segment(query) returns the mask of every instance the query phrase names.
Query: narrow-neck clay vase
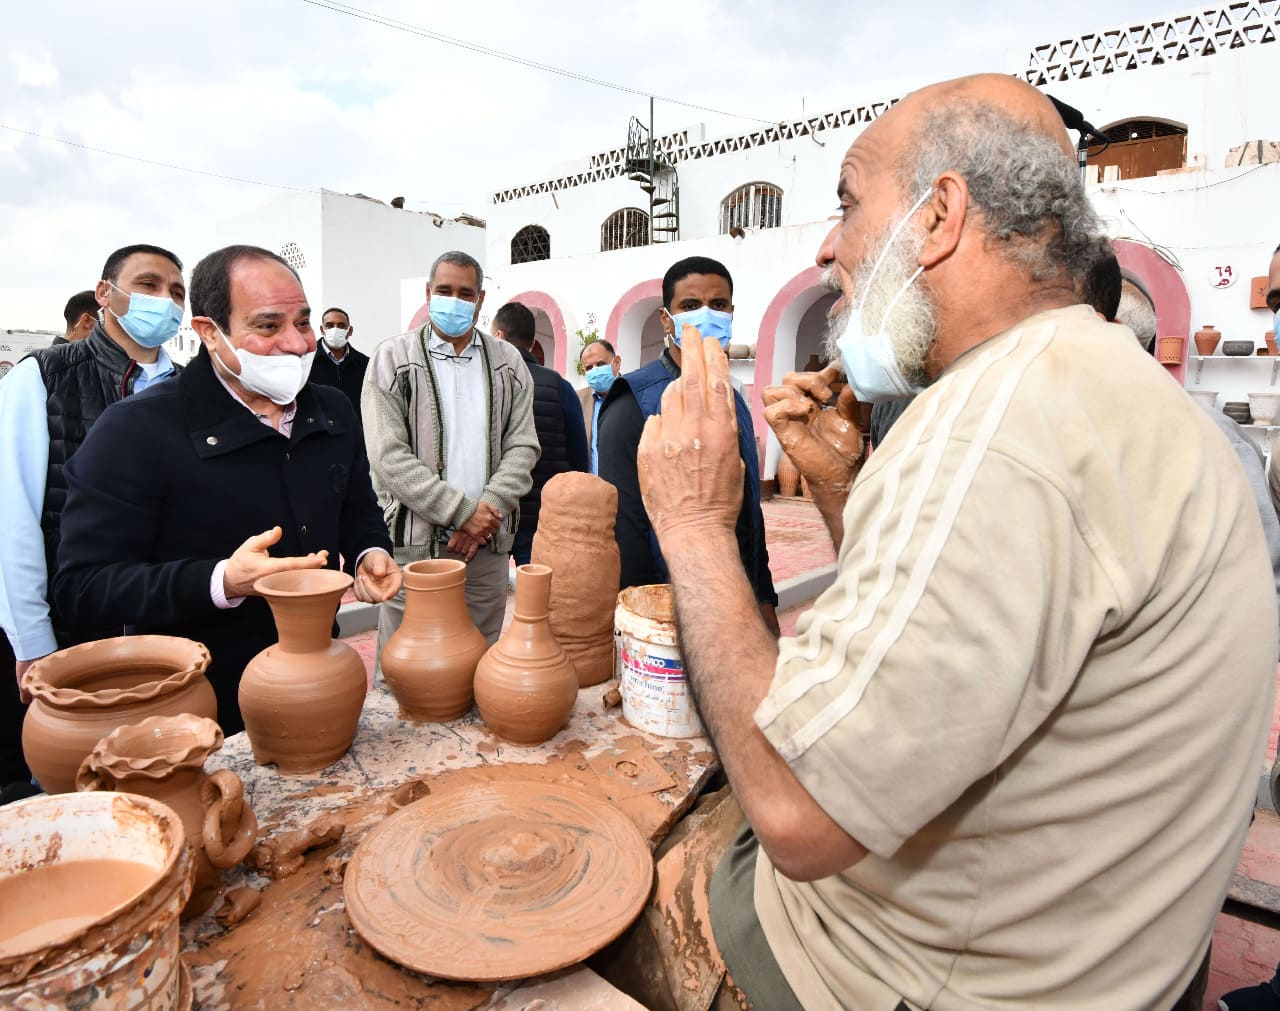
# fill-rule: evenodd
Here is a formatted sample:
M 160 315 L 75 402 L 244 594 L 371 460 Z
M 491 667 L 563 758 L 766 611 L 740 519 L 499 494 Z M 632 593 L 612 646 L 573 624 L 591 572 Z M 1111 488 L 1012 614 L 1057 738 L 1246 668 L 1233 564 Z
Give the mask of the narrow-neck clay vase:
M 466 564 L 459 560 L 435 559 L 414 562 L 404 566 L 405 609 L 402 623 L 384 647 L 379 661 L 385 681 L 399 704 L 402 719 L 442 722 L 460 718 L 470 711 L 473 701 L 473 682 L 477 665 L 488 648 L 487 641 L 471 620 L 465 601 Z
M 23 723 L 22 743 L 25 760 L 45 793 L 74 792 L 77 769 L 99 740 L 121 725 L 135 723 L 153 715 L 189 714 L 215 719 L 217 714 L 216 696 L 204 673 L 211 659 L 206 646 L 188 639 L 156 635 L 107 638 L 58 651 L 36 662 L 25 674 L 24 684 L 34 697 Z
M 620 583 L 620 557 L 615 535 L 618 490 L 610 483 L 589 473 L 567 472 L 552 477 L 542 490 L 542 508 L 532 546 L 531 562 L 554 568 L 550 589 L 549 620 L 552 633 L 569 656 L 581 687 L 599 684 L 614 675 L 613 610 Z
M 786 453 L 782 452 L 779 457 L 776 474 L 777 484 L 777 493 L 779 497 L 790 498 L 795 497 L 799 488 L 800 478 L 799 470 Z
M 578 687 L 577 675 L 567 655 L 552 634 L 547 615 L 552 573 L 548 566 L 531 564 L 517 567 L 515 611 L 512 622 L 478 664 L 475 680 L 476 702 L 483 720 L 497 736 L 517 744 L 534 745 L 550 739 L 564 725 L 575 704 Z
M 246 666 L 239 687 L 239 703 L 249 739 L 257 764 L 276 763 L 279 772 L 293 774 L 319 771 L 341 758 L 353 742 L 368 685 L 364 664 L 354 649 L 331 637 L 332 624 L 342 596 L 353 581 L 351 576 L 332 569 L 284 571 L 257 580 L 254 589 L 268 600 L 279 634 L 279 642 L 258 653 Z
M 1209 356 L 1213 354 L 1217 347 L 1221 338 L 1221 332 L 1211 325 L 1206 325 L 1194 333 L 1194 338 L 1198 353 L 1202 356 Z
M 179 815 L 194 856 L 195 871 L 193 890 L 182 914 L 184 918 L 197 915 L 210 906 L 220 890 L 220 871 L 242 861 L 254 845 L 258 828 L 256 816 L 243 799 L 243 783 L 235 773 L 225 769 L 206 774 L 203 767 L 207 758 L 223 745 L 222 731 L 214 721 L 199 716 L 150 717 L 136 724 L 119 727 L 100 741 L 82 764 L 75 782 L 79 791 L 101 790 L 144 795 L 165 803 Z

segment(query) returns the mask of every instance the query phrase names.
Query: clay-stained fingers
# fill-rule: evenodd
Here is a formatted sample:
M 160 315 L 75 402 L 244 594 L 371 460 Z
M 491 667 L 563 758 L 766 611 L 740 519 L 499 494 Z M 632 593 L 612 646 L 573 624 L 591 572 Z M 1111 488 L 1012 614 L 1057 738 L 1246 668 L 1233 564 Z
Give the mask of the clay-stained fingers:
M 656 450 L 661 444 L 664 414 L 651 415 L 646 421 L 643 428 L 637 451 L 637 473 L 642 499 L 646 497 L 650 480 L 650 454 Z
M 764 414 L 766 420 L 773 428 L 793 422 L 806 423 L 821 409 L 820 405 L 810 398 L 788 394 L 770 403 L 767 399 Z
M 843 372 L 839 365 L 833 363 L 816 372 L 792 372 L 785 375 L 781 385 L 792 387 L 822 403 L 829 401 L 834 393 L 831 385 L 841 379 Z
M 691 417 L 701 417 L 707 413 L 709 405 L 709 398 L 707 386 L 707 370 L 704 355 L 704 340 L 697 329 L 687 323 L 682 329 L 681 348 L 681 378 L 678 384 L 681 388 L 681 397 L 685 415 Z
M 710 416 L 716 420 L 728 420 L 737 432 L 737 419 L 728 359 L 724 349 L 715 338 L 703 340 L 703 358 L 706 368 L 708 405 Z

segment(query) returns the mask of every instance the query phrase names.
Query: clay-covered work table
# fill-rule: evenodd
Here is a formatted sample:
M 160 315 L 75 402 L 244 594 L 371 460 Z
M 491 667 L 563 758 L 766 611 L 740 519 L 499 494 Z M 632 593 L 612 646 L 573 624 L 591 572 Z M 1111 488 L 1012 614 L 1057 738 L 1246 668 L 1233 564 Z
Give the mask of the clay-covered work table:
M 654 846 L 670 831 L 717 766 L 707 739 L 671 740 L 648 735 L 622 721 L 620 708 L 605 709 L 602 695 L 617 682 L 582 689 L 569 724 L 554 739 L 538 747 L 511 746 L 497 741 L 475 714 L 446 725 L 400 721 L 394 699 L 378 684 L 368 694 L 354 746 L 339 762 L 318 774 L 282 777 L 273 766 L 256 766 L 245 734 L 235 735 L 207 764 L 238 772 L 260 824 L 260 840 L 301 828 L 329 814 L 347 826 L 339 842 L 309 852 L 299 871 L 279 880 L 245 866 L 224 873 L 226 887 L 249 886 L 263 890 L 261 905 L 241 922 L 226 930 L 213 918 L 220 904 L 184 925 L 185 959 L 192 971 L 197 1008 L 427 1008 L 439 1010 L 522 1007 L 521 992 L 545 1001 L 546 977 L 519 984 L 471 985 L 432 980 L 400 968 L 376 953 L 352 929 L 344 908 L 341 877 L 345 862 L 364 833 L 402 803 L 426 790 L 441 790 L 466 781 L 515 778 L 579 784 L 613 800 Z M 560 973 L 553 987 L 564 997 L 548 1007 L 634 1008 L 589 971 Z

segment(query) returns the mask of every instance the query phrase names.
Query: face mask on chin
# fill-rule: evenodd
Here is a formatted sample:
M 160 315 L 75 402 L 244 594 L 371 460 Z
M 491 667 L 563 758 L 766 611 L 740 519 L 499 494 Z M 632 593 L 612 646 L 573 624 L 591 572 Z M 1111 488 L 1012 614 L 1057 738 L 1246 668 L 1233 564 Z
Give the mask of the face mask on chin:
M 219 351 L 215 356 L 222 367 L 247 390 L 270 400 L 278 406 L 286 406 L 293 402 L 302 388 L 307 382 L 315 352 L 311 351 L 304 354 L 259 355 L 233 346 L 215 322 L 215 329 L 240 366 L 239 375 L 230 369 L 222 359 Z
M 910 381 L 904 373 L 887 326 L 889 317 L 896 305 L 923 272 L 923 267 L 918 265 L 889 301 L 874 332 L 868 332 L 863 313 L 877 274 L 903 229 L 932 193 L 930 189 L 922 195 L 892 230 L 862 286 L 861 299 L 856 307 L 847 307 L 837 322 L 841 334 L 834 343 L 847 379 L 859 401 L 875 404 L 884 401 L 909 397 L 921 392 L 923 387 Z

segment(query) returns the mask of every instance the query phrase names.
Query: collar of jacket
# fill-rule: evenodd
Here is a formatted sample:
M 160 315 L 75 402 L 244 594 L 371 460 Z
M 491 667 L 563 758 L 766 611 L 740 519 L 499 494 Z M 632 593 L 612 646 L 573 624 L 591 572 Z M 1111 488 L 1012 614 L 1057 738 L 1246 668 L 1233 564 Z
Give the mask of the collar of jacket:
M 207 350 L 202 346 L 197 355 L 179 377 L 184 424 L 196 454 L 203 459 L 228 454 L 265 439 L 283 438 L 279 432 L 264 423 L 229 395 L 215 376 Z M 288 444 L 292 447 L 311 435 L 344 433 L 348 429 L 342 418 L 331 414 L 308 383 L 298 394 L 296 411 Z
M 107 334 L 102 323 L 97 322 L 85 340 L 85 344 L 92 356 L 105 365 L 114 375 L 125 375 L 133 361 L 124 349 Z

